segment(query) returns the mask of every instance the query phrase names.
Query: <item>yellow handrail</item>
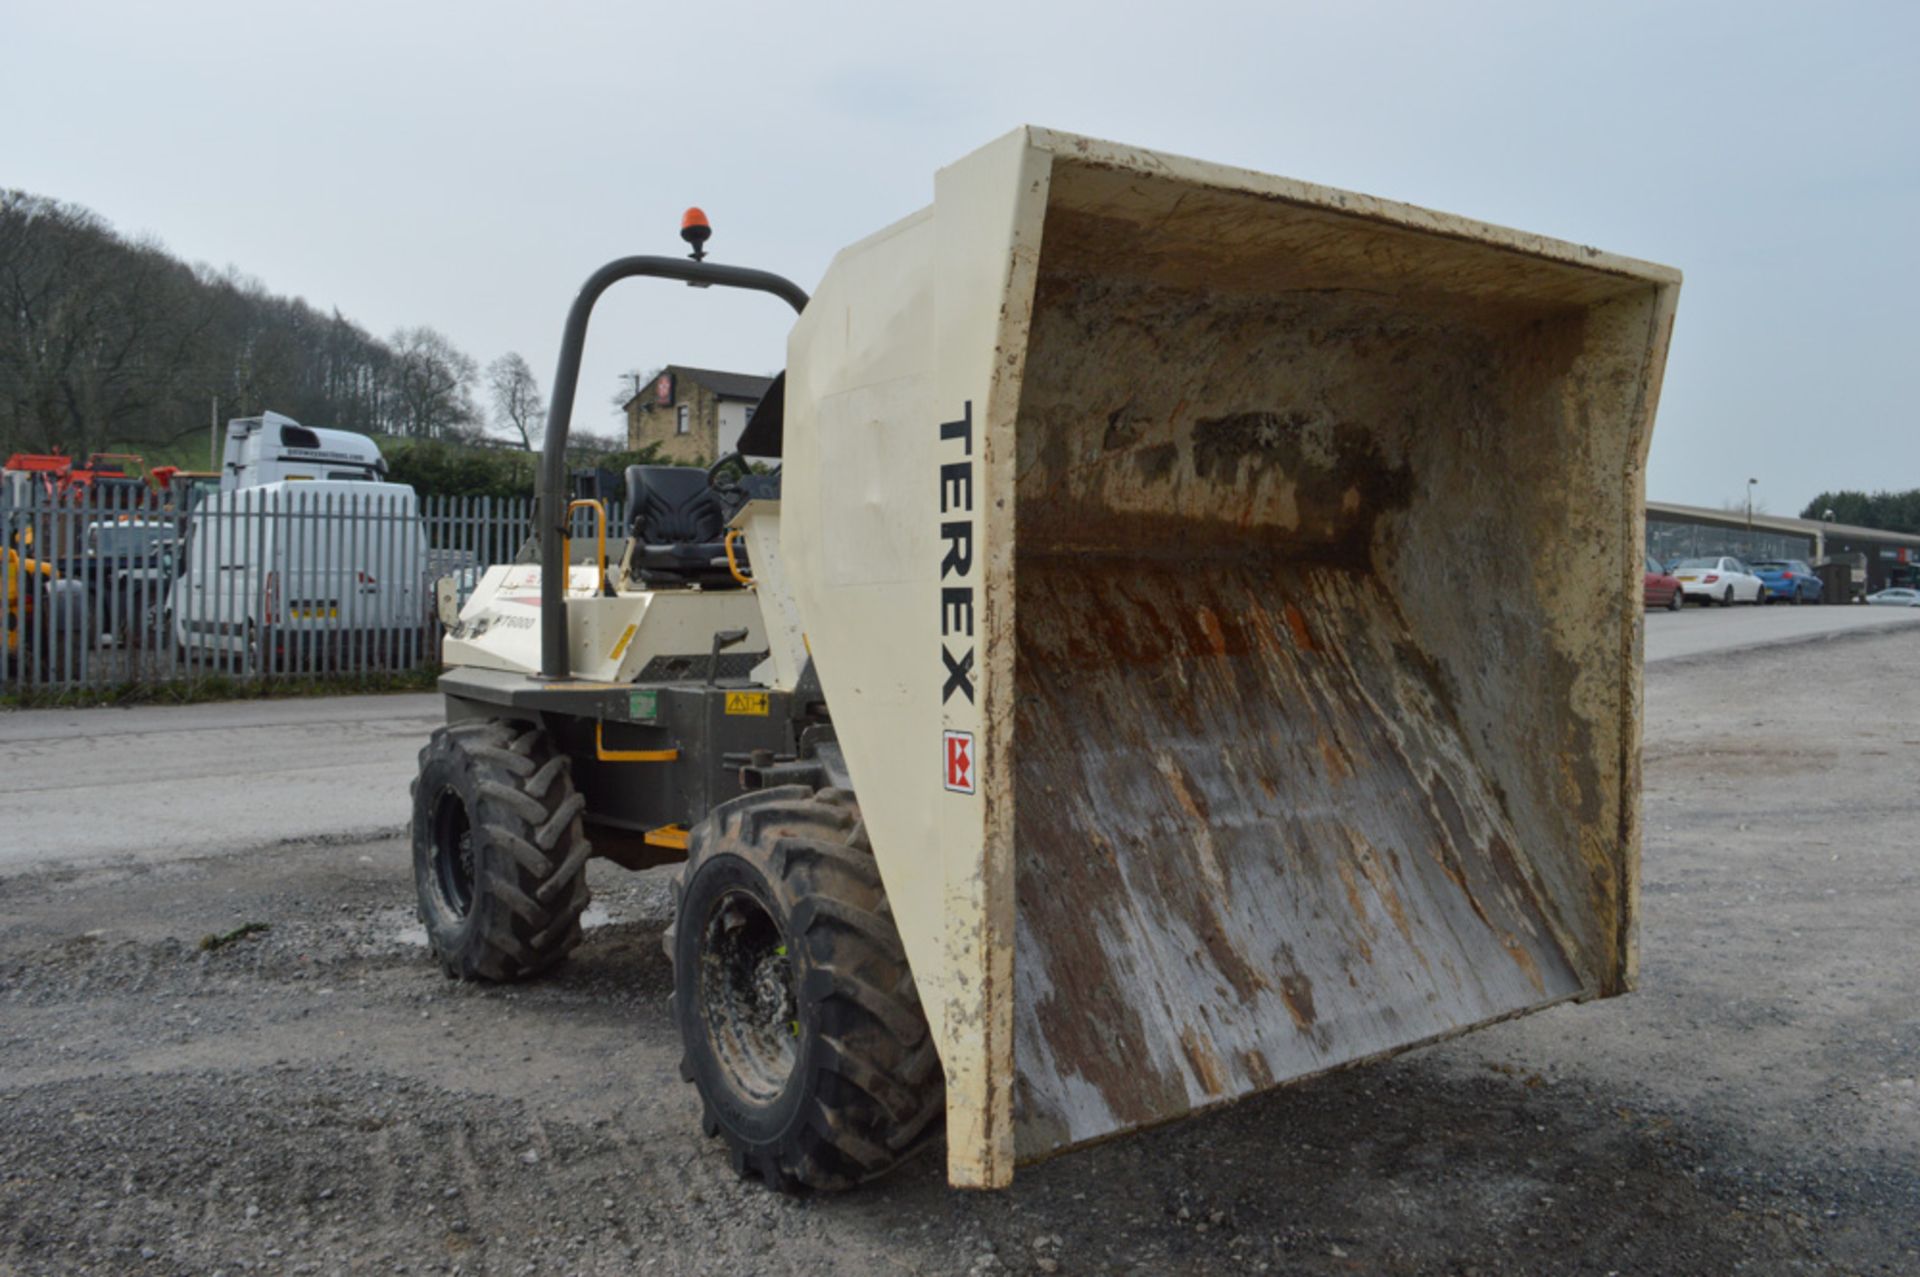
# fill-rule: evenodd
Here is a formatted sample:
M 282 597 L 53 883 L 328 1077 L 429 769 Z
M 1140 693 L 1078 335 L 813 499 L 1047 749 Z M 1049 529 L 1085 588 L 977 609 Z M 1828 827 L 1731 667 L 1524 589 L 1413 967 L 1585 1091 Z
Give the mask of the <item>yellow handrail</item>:
M 596 559 L 598 582 L 595 592 L 597 596 L 605 594 L 606 570 L 607 513 L 603 503 L 593 499 L 577 499 L 569 502 L 566 512 L 563 538 L 564 580 L 570 583 L 571 555 L 571 516 L 576 509 L 584 507 L 594 510 L 598 516 L 597 531 L 597 554 Z
M 753 579 L 741 570 L 736 559 L 733 546 L 736 539 L 744 535 L 740 529 L 729 529 L 724 539 L 723 545 L 728 566 L 733 578 L 742 585 L 751 588 L 754 584 Z
M 604 720 L 595 720 L 595 745 L 597 758 L 602 761 L 615 762 L 675 762 L 681 754 L 677 748 L 658 750 L 620 750 L 607 748 L 604 742 Z

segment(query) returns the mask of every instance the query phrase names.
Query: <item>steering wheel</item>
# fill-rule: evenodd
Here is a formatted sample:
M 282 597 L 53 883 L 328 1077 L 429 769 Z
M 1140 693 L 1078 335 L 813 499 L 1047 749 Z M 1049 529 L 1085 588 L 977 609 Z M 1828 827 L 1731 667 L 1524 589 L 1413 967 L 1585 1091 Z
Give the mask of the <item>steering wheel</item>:
M 742 454 L 736 451 L 722 456 L 707 469 L 708 485 L 731 505 L 743 505 L 748 495 L 741 481 L 752 473 Z M 728 470 L 734 472 L 732 476 L 728 476 Z

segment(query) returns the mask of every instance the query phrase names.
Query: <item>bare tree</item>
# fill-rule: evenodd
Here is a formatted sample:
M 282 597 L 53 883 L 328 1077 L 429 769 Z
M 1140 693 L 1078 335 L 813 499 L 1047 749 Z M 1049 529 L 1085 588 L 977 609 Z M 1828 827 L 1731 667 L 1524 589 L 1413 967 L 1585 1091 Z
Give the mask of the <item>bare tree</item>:
M 391 340 L 393 359 L 388 371 L 394 398 L 393 411 L 397 433 L 424 438 L 441 438 L 457 434 L 480 419 L 469 390 L 478 375 L 475 362 L 433 328 L 420 326 L 398 330 Z
M 495 359 L 487 368 L 486 377 L 497 423 L 517 433 L 524 449 L 530 452 L 543 433 L 545 418 L 545 409 L 538 384 L 528 362 L 517 352 L 508 352 Z
M 619 388 L 610 398 L 609 403 L 616 411 L 624 414 L 630 401 L 642 395 L 665 367 L 661 367 L 644 374 L 637 368 L 619 373 Z
M 191 294 L 191 274 L 154 244 L 121 240 L 99 219 L 84 209 L 16 191 L 0 191 L 0 382 L 7 390 L 0 402 L 0 439 L 37 450 L 84 453 L 146 431 L 188 377 L 188 368 L 207 316 Z

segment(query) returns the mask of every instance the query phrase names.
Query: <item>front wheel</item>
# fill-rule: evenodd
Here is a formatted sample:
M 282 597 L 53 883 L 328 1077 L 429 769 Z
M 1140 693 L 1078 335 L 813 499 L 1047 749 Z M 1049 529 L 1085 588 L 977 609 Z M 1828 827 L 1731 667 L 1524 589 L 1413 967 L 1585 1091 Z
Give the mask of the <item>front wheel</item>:
M 735 1171 L 784 1191 L 845 1188 L 882 1174 L 927 1145 L 939 1129 L 945 1098 L 940 1064 L 860 815 L 850 792 L 790 786 L 751 794 L 719 808 L 691 832 L 688 858 L 675 885 L 676 917 L 664 940 L 674 971 L 673 1015 L 683 1043 L 682 1076 L 701 1094 L 704 1131 L 726 1141 Z
M 558 963 L 581 940 L 580 917 L 589 902 L 584 869 L 590 850 L 580 819 L 586 802 L 573 788 L 567 759 L 553 750 L 542 730 L 499 720 L 480 720 L 440 728 L 421 752 L 419 773 L 413 786 L 413 855 L 419 911 L 432 951 L 450 978 L 507 980 L 538 973 Z
M 1676 588 L 1670 596 L 1667 606 L 1668 611 L 1680 611 L 1684 605 L 1684 592 Z

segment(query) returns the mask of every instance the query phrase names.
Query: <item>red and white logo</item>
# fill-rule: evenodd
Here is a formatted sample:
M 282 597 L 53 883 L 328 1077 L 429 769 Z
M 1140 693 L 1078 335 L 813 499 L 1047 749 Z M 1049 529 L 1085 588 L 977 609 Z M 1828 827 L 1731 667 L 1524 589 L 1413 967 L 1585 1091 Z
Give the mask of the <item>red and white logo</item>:
M 973 738 L 970 732 L 949 730 L 944 732 L 945 788 L 953 792 L 971 794 L 975 793 L 975 767 Z

